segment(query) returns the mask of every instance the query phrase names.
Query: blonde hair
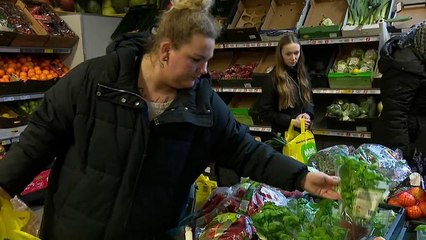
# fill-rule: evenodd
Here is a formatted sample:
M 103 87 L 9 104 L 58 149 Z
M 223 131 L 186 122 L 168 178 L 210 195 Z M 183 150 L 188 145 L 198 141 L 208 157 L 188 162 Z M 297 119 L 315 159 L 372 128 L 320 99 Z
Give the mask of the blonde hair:
M 151 50 L 155 50 L 159 48 L 160 43 L 165 39 L 170 39 L 174 48 L 178 49 L 184 44 L 189 42 L 194 34 L 201 34 L 212 39 L 216 39 L 220 33 L 220 26 L 216 19 L 208 12 L 213 3 L 213 0 L 171 0 L 172 5 L 171 9 L 162 14 L 158 25 L 157 32 L 153 37 L 153 45 L 151 46 Z
M 289 33 L 283 36 L 280 40 L 276 49 L 275 55 L 276 61 L 276 69 L 274 79 L 274 84 L 277 89 L 279 97 L 279 110 L 290 108 L 288 107 L 294 108 L 296 104 L 297 98 L 299 91 L 293 82 L 297 80 L 292 78 L 287 71 L 288 67 L 284 62 L 282 54 L 282 50 L 286 45 L 292 43 L 301 44 L 294 34 Z M 307 78 L 307 73 L 306 69 L 304 65 L 304 56 L 301 47 L 300 49 L 300 56 L 296 65 L 297 76 L 298 78 L 301 91 L 301 98 L 304 105 L 310 103 L 311 103 L 311 90 L 309 82 Z

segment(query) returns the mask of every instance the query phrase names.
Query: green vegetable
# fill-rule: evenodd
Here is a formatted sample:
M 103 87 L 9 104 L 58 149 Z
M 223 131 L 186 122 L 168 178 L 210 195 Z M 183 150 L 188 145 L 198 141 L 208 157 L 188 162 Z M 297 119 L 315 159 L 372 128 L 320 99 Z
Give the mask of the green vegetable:
M 357 25 L 372 24 L 377 23 L 381 19 L 387 19 L 387 15 L 390 5 L 391 0 L 347 0 L 349 7 L 348 25 Z
M 377 169 L 377 165 L 363 161 L 356 157 L 348 156 L 339 156 L 336 160 L 336 166 L 339 166 L 337 171 L 341 179 L 338 189 L 342 198 L 339 202 L 339 208 L 342 216 L 344 216 L 349 222 L 363 225 L 367 223 L 369 219 L 366 218 L 357 214 L 355 206 L 357 198 L 357 190 L 363 190 L 367 191 L 372 190 L 376 190 L 379 183 L 382 182 L 387 182 L 387 180 Z

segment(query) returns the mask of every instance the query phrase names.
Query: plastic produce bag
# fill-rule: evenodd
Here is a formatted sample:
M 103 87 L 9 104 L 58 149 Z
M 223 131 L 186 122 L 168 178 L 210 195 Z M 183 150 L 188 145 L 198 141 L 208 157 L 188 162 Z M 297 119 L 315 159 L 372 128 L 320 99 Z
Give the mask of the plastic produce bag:
M 227 213 L 216 216 L 204 229 L 202 229 L 198 239 L 201 240 L 247 240 L 251 239 L 255 236 L 256 232 L 250 217 L 244 215 L 233 213 Z
M 387 197 L 388 191 L 388 181 L 386 177 L 377 170 L 377 166 L 354 156 L 347 157 L 339 157 L 336 159 L 337 173 L 341 180 L 338 187 L 338 190 L 341 195 L 341 199 L 339 201 L 339 210 L 342 217 L 343 226 L 349 230 L 350 239 L 359 239 L 367 235 L 369 223 L 377 211 L 379 203 L 383 201 Z
M 32 216 L 31 211 L 27 210 L 20 210 L 19 208 L 26 207 L 23 203 L 16 199 L 13 199 L 10 201 L 4 198 L 0 197 L 0 202 L 1 206 L 0 213 L 0 239 L 23 240 L 40 240 L 40 239 L 22 230 L 25 228 L 29 231 L 29 222 L 32 226 L 37 225 L 32 219 L 31 221 Z M 37 232 L 33 228 L 32 233 Z M 19 206 L 17 210 L 17 205 Z M 14 202 L 14 204 L 11 203 Z
M 378 171 L 382 173 L 384 176 L 390 180 L 390 189 L 394 188 L 411 174 L 411 170 L 406 161 L 402 157 L 400 153 L 381 145 L 377 144 L 362 144 L 356 149 L 355 153 L 359 158 L 372 164 L 376 164 L 378 167 Z
M 209 196 L 217 187 L 217 182 L 209 179 L 209 177 L 202 174 L 196 179 L 195 183 L 197 187 L 196 196 L 196 209 L 200 209 L 201 207 L 205 202 Z
M 323 149 L 319 151 L 310 157 L 307 165 L 325 173 L 332 175 L 334 175 L 336 167 L 335 163 L 336 157 L 341 156 L 350 156 L 353 152 L 355 150 L 352 146 L 342 145 L 336 145 L 331 147 Z

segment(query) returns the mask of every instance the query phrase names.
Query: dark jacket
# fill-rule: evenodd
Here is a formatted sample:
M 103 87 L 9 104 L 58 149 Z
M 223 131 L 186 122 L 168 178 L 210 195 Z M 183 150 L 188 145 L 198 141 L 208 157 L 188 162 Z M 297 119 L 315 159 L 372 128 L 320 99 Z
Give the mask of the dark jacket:
M 137 82 L 143 47 L 121 47 L 106 56 L 86 61 L 75 68 L 46 93 L 40 107 L 35 113 L 21 136 L 19 144 L 14 145 L 0 164 L 0 185 L 13 195 L 19 193 L 41 169 L 53 162 L 40 237 L 44 240 L 148 239 L 176 225 L 187 198 L 190 186 L 209 164 L 213 161 L 222 166 L 234 169 L 241 175 L 285 189 L 296 189 L 307 172 L 306 166 L 276 152 L 265 144 L 255 141 L 249 134 L 247 129 L 236 122 L 226 105 L 211 88 L 209 78 L 199 79 L 193 88 L 179 90 L 175 99 L 163 114 L 149 122 L 146 103 L 138 93 Z M 136 42 L 143 42 L 143 37 Z
M 372 138 L 374 142 L 379 143 L 391 148 L 398 148 L 403 151 L 405 158 L 410 162 L 415 147 L 426 155 L 426 75 L 425 62 L 421 61 L 412 48 L 408 47 L 401 48 L 398 44 L 399 37 L 394 37 L 387 42 L 382 48 L 380 52 L 379 69 L 383 75 L 381 79 L 381 97 L 383 105 L 383 109 L 378 121 L 373 128 Z
M 271 124 L 272 129 L 274 132 L 278 132 L 283 133 L 288 130 L 291 120 L 296 118 L 299 114 L 304 113 L 308 113 L 313 121 L 314 117 L 314 108 L 313 104 L 303 104 L 301 97 L 301 92 L 297 90 L 296 104 L 294 108 L 290 108 L 279 110 L 279 96 L 277 88 L 274 83 L 273 79 L 275 76 L 275 71 L 273 71 L 265 81 L 262 87 L 262 92 L 260 96 L 252 108 L 251 112 L 256 114 L 265 122 Z M 290 76 L 295 80 L 296 89 L 300 89 L 299 82 L 296 71 L 292 69 L 288 70 Z

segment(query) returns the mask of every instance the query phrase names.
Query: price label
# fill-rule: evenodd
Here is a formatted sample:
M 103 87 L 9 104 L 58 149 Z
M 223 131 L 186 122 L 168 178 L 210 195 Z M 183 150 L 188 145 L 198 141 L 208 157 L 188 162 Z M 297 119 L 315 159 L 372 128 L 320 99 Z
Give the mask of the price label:
M 0 98 L 1 102 L 4 102 L 15 101 L 15 98 L 13 97 L 2 97 L 4 98 Z
M 53 53 L 54 51 L 54 50 L 50 48 L 46 48 L 45 50 L 44 48 L 44 53 Z

